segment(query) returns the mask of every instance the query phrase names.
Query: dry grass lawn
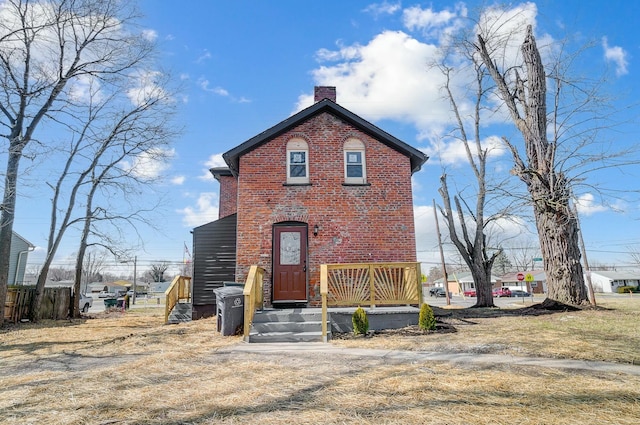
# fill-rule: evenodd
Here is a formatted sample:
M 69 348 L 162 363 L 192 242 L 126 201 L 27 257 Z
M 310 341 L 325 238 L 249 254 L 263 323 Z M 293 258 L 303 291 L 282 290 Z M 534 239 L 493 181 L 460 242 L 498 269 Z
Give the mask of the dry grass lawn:
M 220 337 L 213 318 L 179 325 L 163 326 L 161 309 L 133 310 L 125 313 L 101 314 L 87 320 L 22 325 L 0 330 L 0 423 L 9 424 L 332 424 L 638 424 L 640 416 L 640 376 L 621 373 L 601 373 L 504 364 L 456 366 L 443 362 L 414 362 L 362 356 L 330 356 L 320 353 L 280 354 L 230 353 L 224 348 L 241 342 L 238 337 Z M 336 345 L 411 350 L 474 352 L 640 363 L 640 298 L 619 298 L 608 300 L 607 309 L 522 317 L 449 319 L 459 331 L 451 334 L 407 335 L 384 335 L 371 338 L 333 341 Z

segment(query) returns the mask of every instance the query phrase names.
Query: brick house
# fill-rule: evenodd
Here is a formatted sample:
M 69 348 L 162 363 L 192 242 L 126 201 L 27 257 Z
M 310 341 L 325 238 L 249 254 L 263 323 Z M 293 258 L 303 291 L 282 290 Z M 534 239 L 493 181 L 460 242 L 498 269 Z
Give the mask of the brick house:
M 335 87 L 316 87 L 314 105 L 294 115 L 223 154 L 228 167 L 210 169 L 220 184 L 219 222 L 225 221 L 235 224 L 235 282 L 244 282 L 251 264 L 265 269 L 264 298 L 267 305 L 319 305 L 319 270 L 321 264 L 416 261 L 416 250 L 411 177 L 427 161 L 427 156 L 337 104 Z M 205 261 L 215 262 L 205 256 L 207 243 L 215 244 L 216 234 L 200 235 L 194 229 L 194 311 L 196 310 L 198 288 L 215 286 L 215 282 L 206 282 Z

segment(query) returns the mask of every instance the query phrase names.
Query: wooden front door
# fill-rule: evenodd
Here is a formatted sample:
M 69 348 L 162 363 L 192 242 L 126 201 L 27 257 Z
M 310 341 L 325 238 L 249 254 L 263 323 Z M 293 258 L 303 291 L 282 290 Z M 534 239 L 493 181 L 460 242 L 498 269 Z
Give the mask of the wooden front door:
M 307 227 L 304 225 L 276 225 L 274 229 L 273 258 L 273 286 L 272 291 L 273 303 L 300 302 L 307 302 Z

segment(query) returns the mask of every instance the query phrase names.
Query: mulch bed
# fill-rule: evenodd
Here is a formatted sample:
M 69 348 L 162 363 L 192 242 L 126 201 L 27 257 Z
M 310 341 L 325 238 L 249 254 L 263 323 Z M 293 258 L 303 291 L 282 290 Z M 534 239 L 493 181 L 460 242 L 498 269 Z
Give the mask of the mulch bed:
M 564 304 L 547 299 L 542 303 L 523 308 L 508 309 L 492 308 L 477 308 L 449 309 L 432 306 L 433 311 L 437 321 L 435 330 L 427 331 L 420 329 L 418 325 L 413 325 L 397 329 L 372 330 L 368 331 L 366 335 L 355 335 L 352 333 L 332 333 L 332 339 L 347 340 L 378 337 L 395 336 L 416 336 L 434 334 L 454 333 L 457 332 L 455 325 L 471 325 L 476 324 L 470 319 L 493 318 L 511 316 L 535 316 L 551 314 L 570 311 L 576 311 L 592 307 L 578 307 Z

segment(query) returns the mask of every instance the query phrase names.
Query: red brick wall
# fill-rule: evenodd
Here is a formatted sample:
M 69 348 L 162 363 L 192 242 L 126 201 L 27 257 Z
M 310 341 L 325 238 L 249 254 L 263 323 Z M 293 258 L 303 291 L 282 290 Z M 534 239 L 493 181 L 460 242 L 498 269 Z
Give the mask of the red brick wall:
M 240 158 L 238 210 L 238 227 L 236 281 L 244 281 L 250 265 L 257 264 L 265 269 L 265 300 L 270 300 L 272 228 L 272 224 L 284 221 L 297 221 L 307 223 L 309 228 L 308 250 L 309 298 L 312 304 L 317 305 L 319 301 L 319 264 L 328 263 L 416 261 L 416 248 L 411 186 L 411 175 L 409 158 L 359 131 L 331 114 L 323 113 L 248 153 Z M 308 141 L 310 186 L 286 186 L 286 143 L 293 137 L 300 137 Z M 350 137 L 356 137 L 365 144 L 367 186 L 344 186 L 343 142 Z M 319 228 L 318 236 L 313 236 L 313 229 L 316 224 Z
M 219 219 L 237 213 L 237 194 L 238 182 L 236 176 L 217 176 L 220 183 L 219 214 Z

